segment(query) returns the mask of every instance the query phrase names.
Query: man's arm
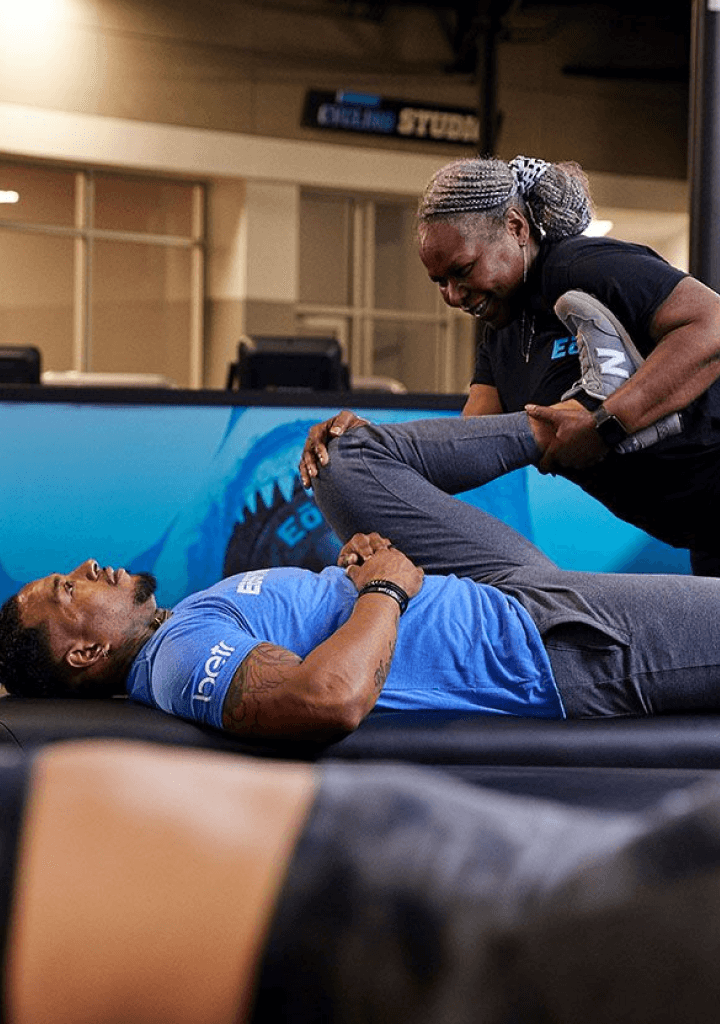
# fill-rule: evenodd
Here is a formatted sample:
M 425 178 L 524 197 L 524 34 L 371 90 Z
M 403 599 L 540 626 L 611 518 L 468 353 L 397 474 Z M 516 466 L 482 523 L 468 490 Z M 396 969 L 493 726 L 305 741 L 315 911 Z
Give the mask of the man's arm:
M 245 658 L 236 671 L 223 704 L 223 727 L 236 734 L 264 738 L 308 740 L 325 742 L 337 739 L 355 729 L 374 706 L 387 677 L 394 651 L 400 612 L 398 601 L 384 593 L 370 593 L 358 597 L 351 616 L 339 629 L 303 659 L 286 649 L 267 643 L 260 644 Z M 347 572 L 358 591 L 373 579 L 389 580 L 413 597 L 422 587 L 423 572 L 398 550 L 380 546 L 359 564 L 349 564 Z

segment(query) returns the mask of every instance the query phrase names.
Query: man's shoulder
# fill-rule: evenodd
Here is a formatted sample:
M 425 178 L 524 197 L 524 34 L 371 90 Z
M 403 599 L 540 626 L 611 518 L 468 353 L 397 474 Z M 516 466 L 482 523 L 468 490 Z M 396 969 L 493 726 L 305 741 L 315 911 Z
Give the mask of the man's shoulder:
M 198 607 L 207 607 L 227 601 L 234 602 L 246 595 L 255 596 L 260 595 L 267 587 L 279 585 L 283 587 L 299 583 L 311 583 L 320 579 L 333 580 L 336 573 L 343 574 L 337 567 L 327 567 L 317 572 L 300 566 L 275 566 L 262 568 L 252 568 L 224 578 L 207 588 L 189 595 L 182 599 L 173 609 L 173 617 L 190 611 Z
M 246 577 L 249 573 L 241 573 L 236 575 L 225 577 L 208 587 L 188 594 L 177 603 L 172 610 L 173 618 L 192 608 L 224 597 L 235 592 L 238 582 Z
M 126 686 L 129 697 L 181 717 L 205 722 L 220 727 L 221 723 L 222 702 L 238 665 L 258 641 L 239 614 L 234 614 L 229 599 L 216 596 L 210 603 L 188 599 L 157 631 L 144 646 L 131 665 Z

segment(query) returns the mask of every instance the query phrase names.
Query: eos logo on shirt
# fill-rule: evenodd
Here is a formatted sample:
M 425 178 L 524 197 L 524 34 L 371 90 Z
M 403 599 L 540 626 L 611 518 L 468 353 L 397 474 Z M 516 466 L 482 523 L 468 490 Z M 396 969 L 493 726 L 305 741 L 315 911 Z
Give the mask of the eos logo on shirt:
M 268 569 L 244 573 L 236 587 L 236 592 L 242 594 L 251 594 L 255 595 L 260 594 L 261 586 Z
M 558 359 L 568 355 L 578 355 L 578 348 L 576 338 L 574 337 L 568 337 L 556 339 L 553 345 L 551 356 L 552 360 Z
M 206 661 L 204 667 L 205 675 L 198 685 L 197 692 L 193 694 L 193 699 L 207 702 L 211 699 L 217 677 L 235 648 L 227 645 L 223 640 L 211 648 L 210 655 Z

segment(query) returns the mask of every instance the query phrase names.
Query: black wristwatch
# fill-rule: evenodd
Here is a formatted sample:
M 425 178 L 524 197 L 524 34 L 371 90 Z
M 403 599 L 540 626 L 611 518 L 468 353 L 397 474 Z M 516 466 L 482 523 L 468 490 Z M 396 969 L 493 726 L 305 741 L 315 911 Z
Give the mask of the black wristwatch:
M 606 411 L 602 404 L 593 414 L 597 431 L 605 444 L 612 449 L 628 437 L 628 432 L 618 418 Z

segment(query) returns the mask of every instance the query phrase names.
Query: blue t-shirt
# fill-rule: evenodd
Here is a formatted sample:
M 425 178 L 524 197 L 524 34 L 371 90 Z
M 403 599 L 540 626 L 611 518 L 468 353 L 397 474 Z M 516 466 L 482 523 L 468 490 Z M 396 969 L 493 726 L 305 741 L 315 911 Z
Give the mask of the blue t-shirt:
M 182 717 L 221 728 L 223 703 L 234 674 L 243 659 L 257 645 L 265 641 L 292 651 L 303 659 L 349 619 L 358 593 L 344 571 L 333 566 L 316 573 L 301 568 L 285 567 L 241 573 L 183 600 L 135 658 L 128 678 L 129 697 Z M 565 715 L 539 631 L 519 602 L 494 588 L 452 576 L 426 576 L 420 593 L 412 599 L 400 621 L 394 657 L 377 708 L 415 710 L 440 709 L 555 718 Z

